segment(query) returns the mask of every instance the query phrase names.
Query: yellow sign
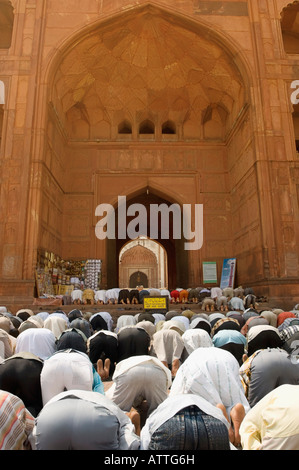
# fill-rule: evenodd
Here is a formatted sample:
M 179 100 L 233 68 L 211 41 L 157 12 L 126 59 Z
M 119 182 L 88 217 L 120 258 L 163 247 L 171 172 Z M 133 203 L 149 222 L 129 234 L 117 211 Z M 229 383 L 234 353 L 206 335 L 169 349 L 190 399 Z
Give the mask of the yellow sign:
M 71 295 L 72 290 L 73 292 L 74 286 L 72 285 L 59 285 L 58 287 L 58 291 L 59 295 Z
M 145 310 L 160 310 L 158 311 L 164 310 L 168 311 L 168 297 L 166 296 L 152 297 L 148 296 L 150 297 L 144 297 L 143 302 L 144 311 Z

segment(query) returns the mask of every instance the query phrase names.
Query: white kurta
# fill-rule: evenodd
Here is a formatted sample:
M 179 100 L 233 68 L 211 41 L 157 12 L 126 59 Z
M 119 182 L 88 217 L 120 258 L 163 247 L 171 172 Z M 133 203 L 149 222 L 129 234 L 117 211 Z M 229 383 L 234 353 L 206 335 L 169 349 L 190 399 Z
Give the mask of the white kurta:
M 44 406 L 51 398 L 65 390 L 72 390 L 74 389 L 92 391 L 93 381 L 93 366 L 88 356 L 84 353 L 69 350 L 58 352 L 45 361 L 40 377 L 43 403 Z
M 133 356 L 118 363 L 112 378 L 113 382 L 112 386 L 106 391 L 106 396 L 116 403 L 122 410 L 128 412 L 136 401 L 140 402 L 146 398 L 149 409 L 149 413 L 153 411 L 159 404 L 167 398 L 168 394 L 168 390 L 171 385 L 171 373 L 157 358 L 145 355 Z
M 44 407 L 45 410 L 54 403 L 69 397 L 87 401 L 93 403 L 97 406 L 97 414 L 95 414 L 96 418 L 99 419 L 99 407 L 103 408 L 102 418 L 99 425 L 103 438 L 103 442 L 105 442 L 105 425 L 106 421 L 105 416 L 105 408 L 115 415 L 119 423 L 119 432 L 115 439 L 119 439 L 119 450 L 138 450 L 140 445 L 140 439 L 135 433 L 135 429 L 129 417 L 116 406 L 113 402 L 103 395 L 96 392 L 80 390 L 75 389 L 60 393 L 54 396 Z M 35 442 L 38 438 L 37 434 L 37 426 L 35 426 L 34 430 Z M 77 426 L 77 429 L 80 433 L 80 423 L 74 423 L 74 426 Z M 99 435 L 97 439 L 101 439 Z M 76 427 L 74 431 L 76 432 Z

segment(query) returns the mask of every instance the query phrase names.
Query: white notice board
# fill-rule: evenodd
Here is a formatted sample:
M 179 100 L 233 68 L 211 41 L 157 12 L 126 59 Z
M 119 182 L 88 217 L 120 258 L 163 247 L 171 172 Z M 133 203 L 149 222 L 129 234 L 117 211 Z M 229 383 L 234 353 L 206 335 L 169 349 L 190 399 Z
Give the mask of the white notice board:
M 215 262 L 203 262 L 203 280 L 204 284 L 210 283 L 214 283 L 217 284 L 217 263 Z

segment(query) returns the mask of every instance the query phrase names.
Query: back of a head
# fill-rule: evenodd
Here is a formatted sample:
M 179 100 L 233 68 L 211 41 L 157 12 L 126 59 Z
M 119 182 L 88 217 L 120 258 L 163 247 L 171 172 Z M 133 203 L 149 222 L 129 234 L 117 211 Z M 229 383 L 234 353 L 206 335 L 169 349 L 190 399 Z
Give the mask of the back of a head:
M 71 328 L 75 328 L 83 332 L 86 337 L 87 338 L 89 338 L 91 336 L 92 332 L 92 328 L 90 322 L 83 318 L 77 318 L 71 322 L 70 325 Z
M 122 328 L 118 333 L 118 363 L 122 360 L 133 356 L 142 355 L 147 355 L 149 352 L 150 341 L 151 341 L 149 334 L 142 328 L 134 327 Z
M 273 327 L 269 325 L 262 325 L 260 326 L 254 326 L 249 329 L 247 336 L 247 344 L 248 356 L 250 356 L 255 352 L 261 349 L 274 348 L 281 348 L 283 344 L 282 340 L 277 329 L 278 328 Z
M 62 334 L 56 342 L 58 352 L 59 351 L 69 349 L 73 349 L 82 352 L 87 353 L 86 339 L 84 339 L 83 334 L 81 334 L 79 330 L 78 331 L 74 328 L 67 330 L 62 333 Z
M 108 326 L 106 321 L 104 319 L 100 314 L 97 314 L 90 318 L 90 323 L 94 331 L 107 330 L 108 330 Z

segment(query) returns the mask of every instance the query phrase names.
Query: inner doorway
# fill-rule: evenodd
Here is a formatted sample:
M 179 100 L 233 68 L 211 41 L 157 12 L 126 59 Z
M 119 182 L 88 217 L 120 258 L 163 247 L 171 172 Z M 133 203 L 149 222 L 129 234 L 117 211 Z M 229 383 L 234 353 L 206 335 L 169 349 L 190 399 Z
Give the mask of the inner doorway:
M 130 241 L 123 246 L 119 255 L 119 286 L 122 288 L 135 288 L 139 285 L 150 288 L 165 288 L 168 282 L 167 279 L 167 254 L 165 248 L 159 243 L 146 237 L 140 237 L 136 240 Z
M 134 273 L 130 276 L 129 284 L 129 288 L 133 288 L 132 289 L 136 288 L 136 286 L 140 286 L 141 284 L 144 288 L 148 288 L 149 286 L 148 278 L 147 277 L 145 273 L 139 271 Z

